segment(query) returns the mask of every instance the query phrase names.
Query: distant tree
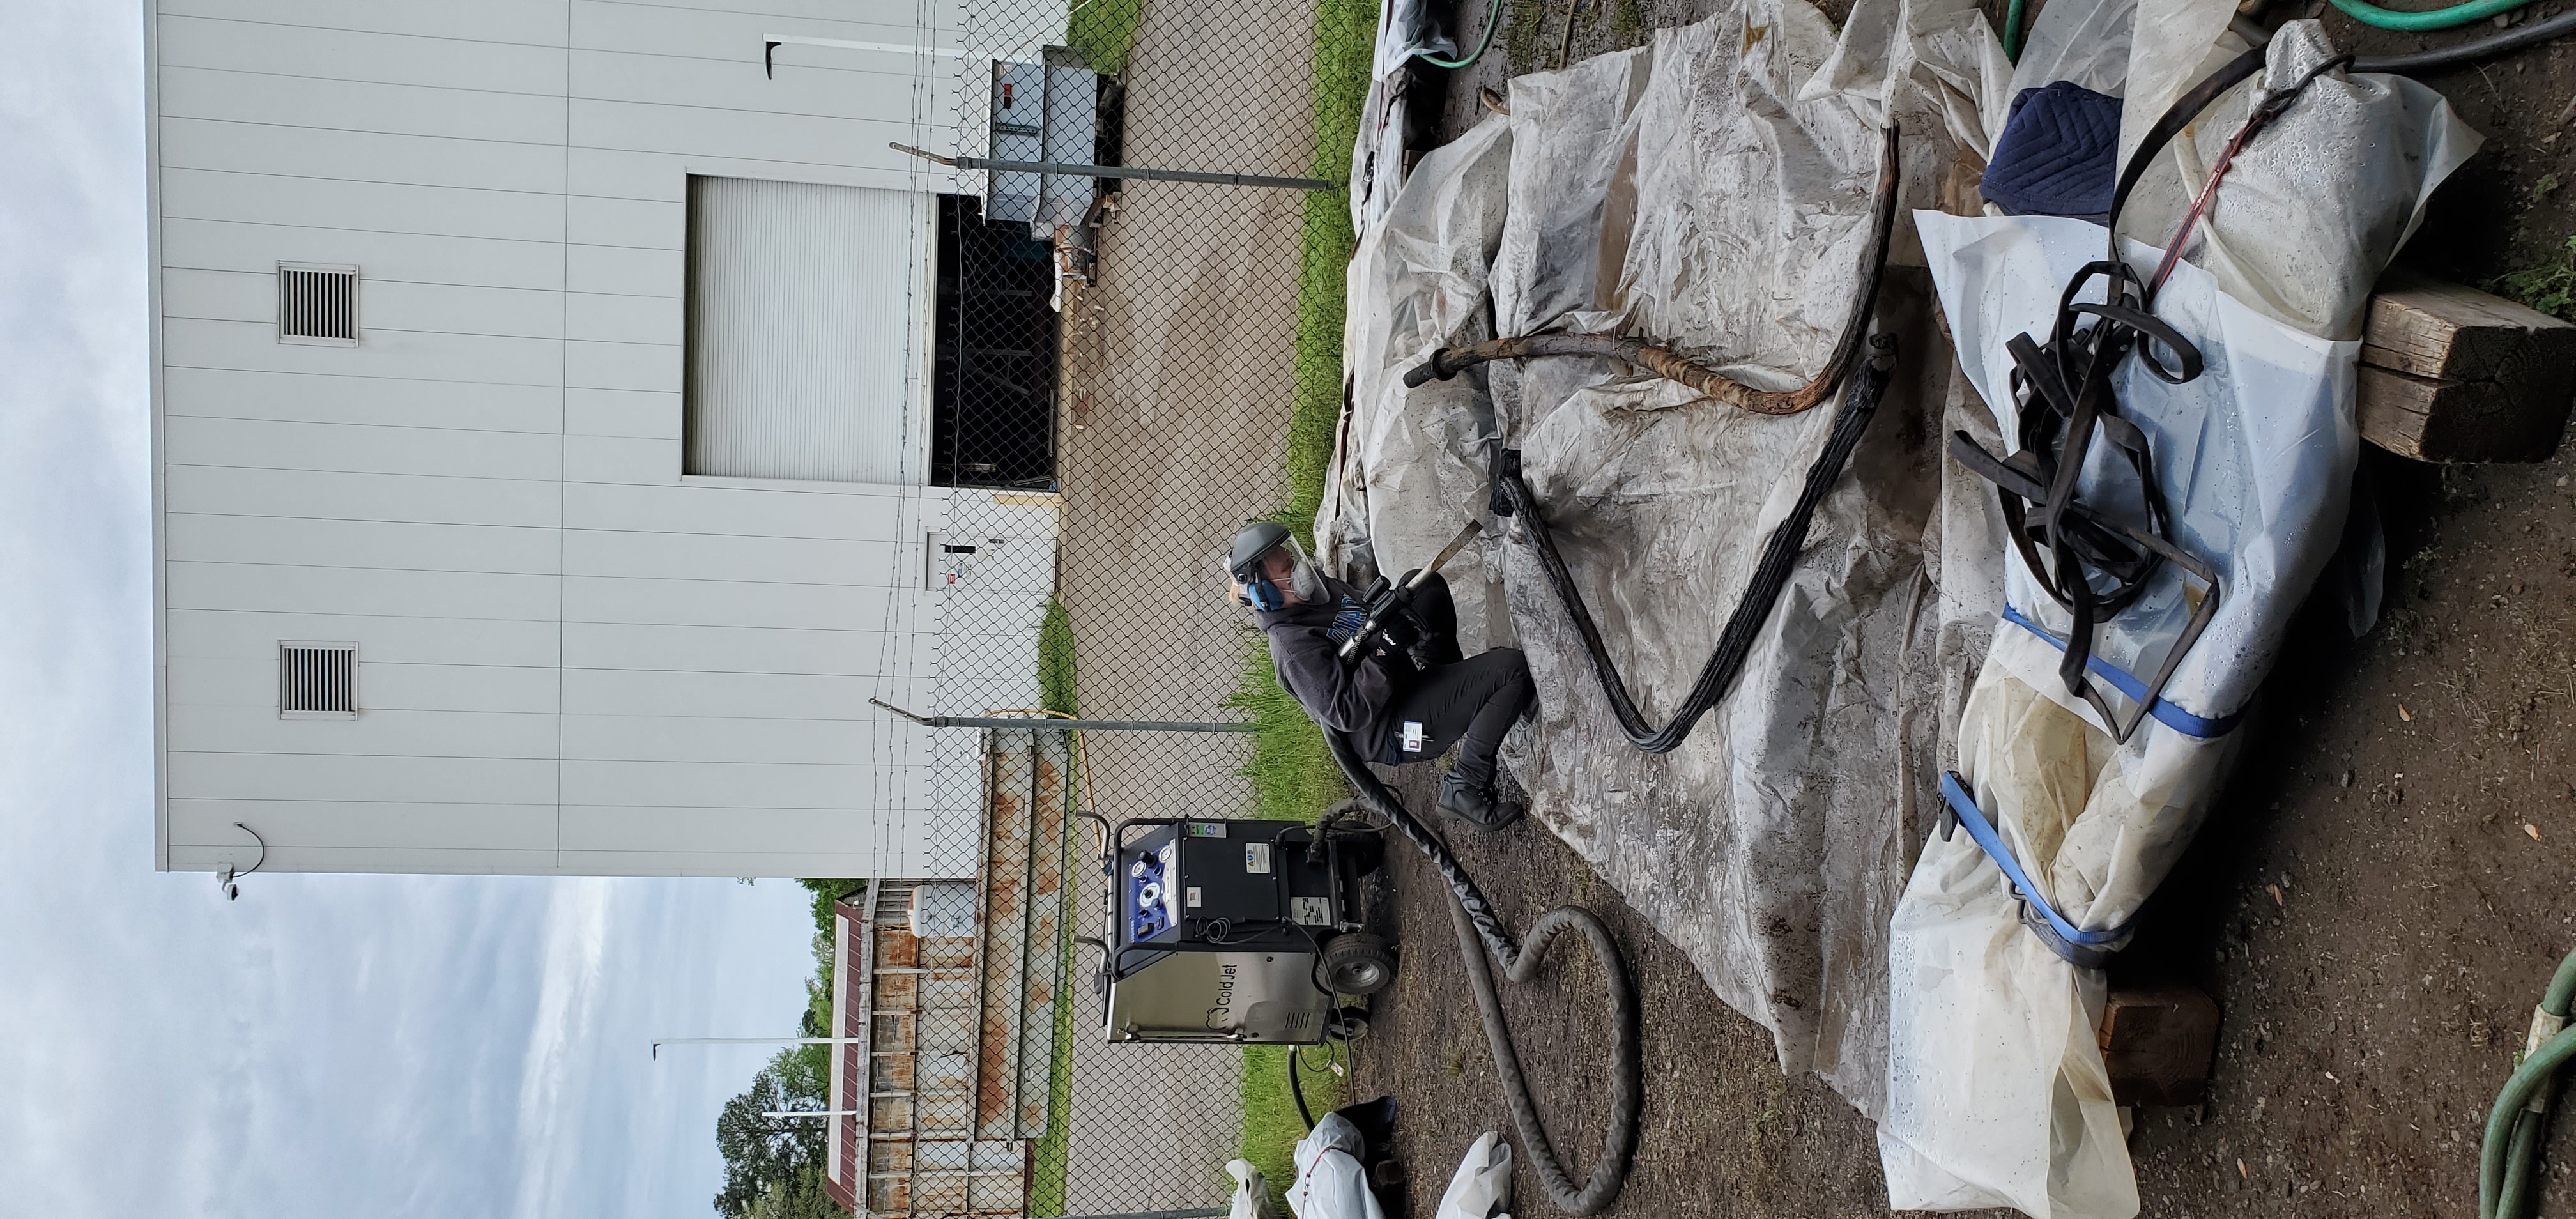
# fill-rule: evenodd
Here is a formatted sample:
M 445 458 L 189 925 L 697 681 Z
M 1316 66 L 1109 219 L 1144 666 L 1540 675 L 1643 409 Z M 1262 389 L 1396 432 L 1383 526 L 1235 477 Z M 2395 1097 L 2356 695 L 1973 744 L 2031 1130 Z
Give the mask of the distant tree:
M 849 1219 L 851 1212 L 834 1201 L 824 1190 L 820 1165 L 809 1165 L 786 1182 L 773 1184 L 741 1212 L 739 1219 Z
M 768 1112 L 804 1107 L 821 1108 L 827 1092 L 824 1081 L 807 1068 L 802 1056 L 784 1051 L 754 1077 L 750 1088 L 725 1103 L 716 1122 L 716 1142 L 725 1166 L 725 1185 L 712 1201 L 717 1214 L 734 1218 L 747 1214 L 750 1207 L 778 1190 L 791 1190 L 798 1175 L 812 1169 L 818 1186 L 828 1122 L 812 1119 L 767 1117 Z
M 728 1219 L 819 1219 L 849 1215 L 823 1192 L 821 1175 L 827 1122 L 810 1119 L 764 1117 L 764 1113 L 796 1108 L 827 1108 L 830 1055 L 825 1045 L 783 1048 L 753 1079 L 751 1087 L 726 1103 L 717 1119 L 716 1138 L 726 1169 L 724 1189 L 713 1198 L 714 1210 Z M 831 973 L 833 961 L 833 902 L 863 895 L 867 881 L 859 879 L 805 879 L 797 882 L 811 894 L 816 972 L 807 984 L 808 1004 L 798 1021 L 803 1036 L 831 1036 Z

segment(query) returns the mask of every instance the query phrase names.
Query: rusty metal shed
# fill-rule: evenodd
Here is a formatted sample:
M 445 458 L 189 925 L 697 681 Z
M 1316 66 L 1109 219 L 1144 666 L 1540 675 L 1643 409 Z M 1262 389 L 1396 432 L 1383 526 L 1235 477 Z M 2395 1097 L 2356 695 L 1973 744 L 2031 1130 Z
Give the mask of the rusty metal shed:
M 985 733 L 984 837 L 972 898 L 972 933 L 915 915 L 955 881 L 889 880 L 874 882 L 859 903 L 836 904 L 834 1005 L 841 1044 L 831 1064 L 825 1182 L 831 1197 L 865 1216 L 1015 1216 L 1025 1212 L 1037 1141 L 1049 1127 L 1048 1086 L 1054 1055 L 1054 1008 L 1064 972 L 1068 907 L 1068 741 L 1062 731 L 1002 729 Z

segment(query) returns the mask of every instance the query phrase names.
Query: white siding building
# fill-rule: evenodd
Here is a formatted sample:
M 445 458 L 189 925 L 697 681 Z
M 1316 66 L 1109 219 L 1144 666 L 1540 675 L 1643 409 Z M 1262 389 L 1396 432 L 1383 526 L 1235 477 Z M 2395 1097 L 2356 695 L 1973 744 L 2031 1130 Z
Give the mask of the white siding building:
M 937 195 L 889 142 L 955 148 L 963 78 L 991 70 L 957 48 L 955 0 L 626 3 L 607 0 L 157 0 L 147 11 L 153 282 L 159 777 L 155 861 L 164 870 L 248 865 L 265 839 L 268 870 L 862 876 L 973 875 L 978 808 L 934 791 L 973 779 L 975 740 L 907 726 L 868 700 L 939 711 L 943 684 L 1034 690 L 1034 628 L 1053 581 L 1054 497 L 932 485 L 929 434 Z M 969 640 L 942 648 L 941 627 L 969 597 L 1002 602 Z M 972 499 L 973 557 L 931 546 Z

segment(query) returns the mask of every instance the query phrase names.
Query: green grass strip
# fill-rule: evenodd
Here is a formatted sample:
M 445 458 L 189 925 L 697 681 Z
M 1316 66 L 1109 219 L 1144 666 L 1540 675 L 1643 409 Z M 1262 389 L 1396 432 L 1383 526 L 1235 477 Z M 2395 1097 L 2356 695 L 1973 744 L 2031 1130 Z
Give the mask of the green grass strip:
M 1093 71 L 1114 75 L 1123 72 L 1134 38 L 1143 0 L 1076 0 L 1068 20 L 1067 43 Z
M 1343 402 L 1342 338 L 1346 315 L 1346 272 L 1357 247 L 1346 190 L 1308 193 L 1303 200 L 1293 393 L 1284 462 L 1286 497 L 1276 517 L 1310 546 Z M 1305 820 L 1349 793 L 1316 725 L 1278 682 L 1265 644 L 1255 635 L 1238 688 L 1226 705 L 1247 711 L 1256 725 L 1253 758 L 1243 773 L 1253 782 L 1256 809 L 1262 817 Z M 1370 76 L 1378 11 L 1372 0 L 1318 0 L 1314 31 L 1312 176 L 1340 181 L 1347 176 Z M 1294 1179 L 1293 1146 L 1306 1133 L 1285 1081 L 1290 1048 L 1245 1047 L 1240 1091 L 1244 1122 L 1237 1153 L 1260 1168 L 1278 1194 Z M 1342 1079 L 1300 1067 L 1309 1107 L 1320 1113 L 1342 1104 Z
M 1057 955 L 1056 990 L 1053 1004 L 1046 1129 L 1034 1152 L 1028 1207 L 1029 1216 L 1065 1215 L 1071 1120 L 1074 962 L 1072 885 L 1074 853 L 1069 841 L 1065 871 L 1068 880 Z M 1051 599 L 1041 624 L 1038 642 L 1039 684 L 1043 709 L 1071 716 L 1079 716 L 1075 644 L 1069 614 L 1061 604 Z M 1080 774 L 1078 763 L 1067 772 L 1069 776 Z M 1077 792 L 1067 791 L 1068 801 L 1077 798 Z

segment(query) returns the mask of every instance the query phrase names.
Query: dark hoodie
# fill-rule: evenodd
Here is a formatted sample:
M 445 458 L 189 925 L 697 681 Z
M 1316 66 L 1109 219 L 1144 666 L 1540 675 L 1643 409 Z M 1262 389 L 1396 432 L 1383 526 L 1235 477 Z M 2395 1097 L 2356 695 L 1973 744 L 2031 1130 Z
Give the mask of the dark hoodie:
M 1354 661 L 1346 662 L 1335 653 L 1365 618 L 1365 609 L 1355 589 L 1336 578 L 1322 576 L 1329 598 L 1316 604 L 1297 603 L 1275 612 L 1255 612 L 1254 621 L 1265 632 L 1280 683 L 1322 727 L 1346 733 L 1361 756 L 1375 761 L 1385 754 L 1393 732 L 1392 709 L 1403 682 L 1413 674 L 1409 659 L 1380 642 Z

